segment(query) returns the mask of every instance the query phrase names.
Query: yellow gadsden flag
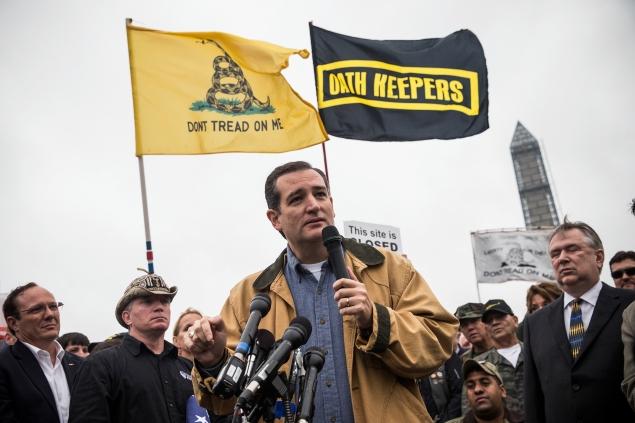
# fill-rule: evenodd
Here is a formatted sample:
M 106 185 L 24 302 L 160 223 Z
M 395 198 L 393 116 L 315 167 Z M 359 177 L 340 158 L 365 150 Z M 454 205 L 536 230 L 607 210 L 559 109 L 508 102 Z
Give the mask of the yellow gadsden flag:
M 316 110 L 296 93 L 281 74 L 281 70 L 287 67 L 289 55 L 296 54 L 308 58 L 307 50 L 294 50 L 259 41 L 250 40 L 223 33 L 180 33 L 151 30 L 127 24 L 127 30 L 134 106 L 137 155 L 168 154 L 201 154 L 225 152 L 281 152 L 295 150 L 321 143 L 328 139 Z

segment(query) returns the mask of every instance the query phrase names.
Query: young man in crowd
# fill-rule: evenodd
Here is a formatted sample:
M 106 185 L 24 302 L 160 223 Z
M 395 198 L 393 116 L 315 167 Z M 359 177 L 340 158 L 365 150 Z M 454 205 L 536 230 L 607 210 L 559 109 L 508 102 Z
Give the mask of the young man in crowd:
M 479 361 L 472 359 L 467 359 L 463 365 L 463 383 L 466 390 L 469 408 L 465 415 L 450 421 L 447 423 L 522 423 L 522 417 L 507 409 L 505 402 L 507 395 L 506 390 L 503 384 L 503 379 L 497 370 L 495 365 L 486 361 Z

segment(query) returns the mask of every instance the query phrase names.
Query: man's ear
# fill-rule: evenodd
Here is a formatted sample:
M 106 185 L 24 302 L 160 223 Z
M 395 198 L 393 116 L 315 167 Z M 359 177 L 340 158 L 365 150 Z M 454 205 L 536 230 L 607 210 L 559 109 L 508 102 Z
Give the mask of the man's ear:
M 17 333 L 18 331 L 18 323 L 17 319 L 13 316 L 9 316 L 6 318 L 7 326 L 14 332 L 12 333 Z
M 604 252 L 602 249 L 598 249 L 595 253 L 596 259 L 596 263 L 601 272 L 601 270 L 603 266 L 604 258 Z
M 128 310 L 124 310 L 122 313 L 122 319 L 126 326 L 130 327 L 132 322 L 131 323 L 130 315 L 130 311 Z
M 277 211 L 273 209 L 268 209 L 266 213 L 268 219 L 276 230 L 279 231 L 281 230 L 281 225 L 279 221 L 280 212 Z
M 335 214 L 334 205 L 333 197 L 329 195 L 330 200 L 331 204 L 331 207 L 333 211 L 333 218 L 335 218 Z

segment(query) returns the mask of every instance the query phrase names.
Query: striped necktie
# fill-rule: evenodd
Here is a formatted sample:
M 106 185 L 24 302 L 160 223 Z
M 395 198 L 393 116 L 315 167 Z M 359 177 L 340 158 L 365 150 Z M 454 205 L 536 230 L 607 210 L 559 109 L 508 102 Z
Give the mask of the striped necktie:
M 576 360 L 580 353 L 582 343 L 584 335 L 584 328 L 581 309 L 580 305 L 582 300 L 576 298 L 571 304 L 571 310 L 569 334 L 569 341 L 573 359 Z

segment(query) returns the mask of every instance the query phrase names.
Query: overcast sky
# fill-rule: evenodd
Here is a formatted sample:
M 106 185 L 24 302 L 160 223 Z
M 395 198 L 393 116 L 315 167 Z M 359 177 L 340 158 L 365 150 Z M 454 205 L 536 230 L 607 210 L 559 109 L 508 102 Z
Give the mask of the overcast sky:
M 489 72 L 490 130 L 464 140 L 401 143 L 374 143 L 333 138 L 326 145 L 337 224 L 349 219 L 400 227 L 405 251 L 441 301 L 452 313 L 459 304 L 477 299 L 470 231 L 525 226 L 508 146 L 519 119 L 543 146 L 560 212 L 593 225 L 603 239 L 608 258 L 619 249 L 635 249 L 635 219 L 627 210 L 635 191 L 633 104 L 635 97 L 635 4 L 632 0 L 496 1 L 298 1 L 52 1 L 2 0 L 0 8 L 0 293 L 29 281 L 38 281 L 66 304 L 62 312 L 62 332 L 80 331 L 97 341 L 123 329 L 114 320 L 114 308 L 126 285 L 145 267 L 145 244 L 137 162 L 134 152 L 134 128 L 125 21 L 130 16 L 137 25 L 173 31 L 221 31 L 291 47 L 311 49 L 307 22 L 347 35 L 378 39 L 411 39 L 443 37 L 463 27 L 472 30 L 483 44 Z M 189 305 L 217 315 L 230 289 L 240 279 L 269 265 L 286 244 L 266 220 L 263 182 L 272 168 L 289 160 L 305 160 L 322 167 L 322 151 L 320 146 L 286 154 L 225 154 L 194 156 L 145 157 L 151 227 L 157 273 L 180 288 L 171 308 L 174 316 Z M 316 105 L 312 61 L 293 56 L 284 75 L 303 98 Z M 518 315 L 524 315 L 525 283 L 480 286 L 481 299 L 507 298 Z M 613 284 L 605 268 L 602 279 Z

